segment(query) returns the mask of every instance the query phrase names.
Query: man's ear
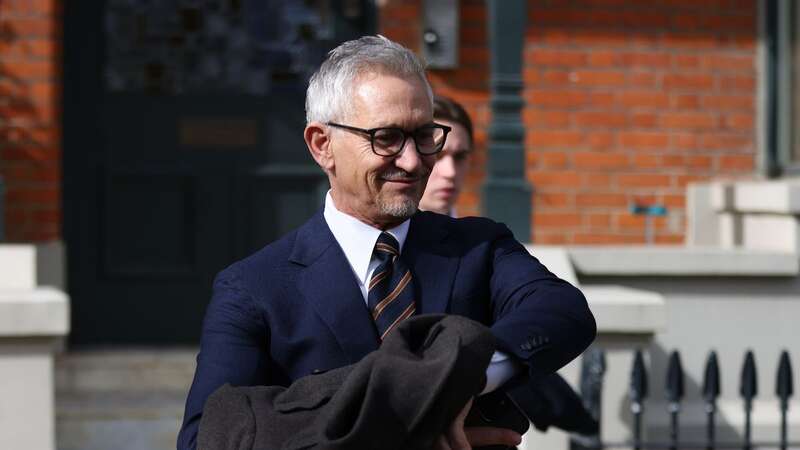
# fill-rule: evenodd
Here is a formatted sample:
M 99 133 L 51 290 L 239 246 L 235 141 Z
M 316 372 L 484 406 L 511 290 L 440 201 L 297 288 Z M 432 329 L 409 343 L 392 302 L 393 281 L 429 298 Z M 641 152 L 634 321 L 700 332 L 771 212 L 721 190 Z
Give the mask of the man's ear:
M 313 158 L 321 168 L 327 172 L 334 168 L 334 161 L 331 148 L 330 129 L 326 126 L 318 122 L 311 122 L 306 125 L 304 132 L 304 139 Z

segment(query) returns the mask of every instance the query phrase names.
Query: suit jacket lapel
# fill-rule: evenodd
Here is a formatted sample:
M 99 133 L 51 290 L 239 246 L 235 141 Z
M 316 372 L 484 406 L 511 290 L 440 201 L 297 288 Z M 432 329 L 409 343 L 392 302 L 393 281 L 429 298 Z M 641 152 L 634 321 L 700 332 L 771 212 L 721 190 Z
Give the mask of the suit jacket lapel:
M 449 230 L 440 226 L 433 226 L 424 214 L 419 213 L 412 217 L 407 239 L 403 248 L 402 257 L 411 268 L 413 277 L 418 308 L 418 314 L 435 313 L 449 313 L 449 302 L 452 292 L 452 288 L 459 261 L 458 253 L 448 243 Z
M 378 348 L 379 342 L 376 330 L 351 268 L 344 254 L 329 229 L 320 211 L 298 231 L 290 261 L 306 266 L 298 277 L 297 287 L 300 292 L 313 306 L 318 315 L 327 325 L 336 338 L 340 346 L 352 363 L 359 361 L 366 354 Z

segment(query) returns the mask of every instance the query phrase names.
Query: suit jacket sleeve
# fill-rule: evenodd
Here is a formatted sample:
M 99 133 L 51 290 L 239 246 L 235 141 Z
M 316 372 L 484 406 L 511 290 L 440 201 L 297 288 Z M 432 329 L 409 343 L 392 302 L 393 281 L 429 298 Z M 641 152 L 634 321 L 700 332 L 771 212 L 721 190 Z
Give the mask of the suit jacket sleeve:
M 267 350 L 268 340 L 268 330 L 252 298 L 243 286 L 237 265 L 233 265 L 219 274 L 214 282 L 213 295 L 205 317 L 195 376 L 187 400 L 183 424 L 179 434 L 177 446 L 179 450 L 195 448 L 197 432 L 205 401 L 212 392 L 224 384 L 241 385 L 265 384 L 269 361 Z
M 551 273 L 518 242 L 504 225 L 498 225 L 502 230 L 492 244 L 490 257 L 493 265 L 490 280 L 491 307 L 494 320 L 491 329 L 498 341 L 498 349 L 513 355 L 528 366 L 530 378 L 535 380 L 554 372 L 575 358 L 590 345 L 596 334 L 596 325 L 583 294 L 575 287 Z

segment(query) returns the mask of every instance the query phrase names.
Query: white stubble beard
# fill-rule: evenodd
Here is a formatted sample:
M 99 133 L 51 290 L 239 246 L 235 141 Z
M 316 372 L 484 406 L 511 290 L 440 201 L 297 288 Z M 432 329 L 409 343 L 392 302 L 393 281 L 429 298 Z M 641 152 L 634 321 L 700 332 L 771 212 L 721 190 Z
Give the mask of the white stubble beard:
M 418 210 L 418 203 L 410 199 L 402 199 L 404 200 L 392 202 L 379 201 L 378 205 L 381 212 L 383 214 L 400 219 L 406 219 L 412 216 Z

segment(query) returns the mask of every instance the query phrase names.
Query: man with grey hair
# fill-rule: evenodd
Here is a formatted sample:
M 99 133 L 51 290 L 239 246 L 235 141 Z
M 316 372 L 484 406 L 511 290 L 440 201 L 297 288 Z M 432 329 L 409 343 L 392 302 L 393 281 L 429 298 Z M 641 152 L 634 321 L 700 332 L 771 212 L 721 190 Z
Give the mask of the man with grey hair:
M 409 50 L 381 36 L 369 36 L 344 43 L 332 51 L 311 79 L 306 98 L 307 120 L 304 136 L 309 152 L 328 177 L 330 185 L 324 207 L 305 224 L 251 256 L 228 267 L 217 276 L 204 323 L 198 365 L 187 403 L 183 426 L 177 443 L 180 449 L 193 448 L 205 399 L 222 384 L 287 386 L 299 378 L 357 362 L 379 347 L 384 337 L 412 314 L 445 313 L 467 316 L 490 327 L 499 351 L 487 371 L 485 392 L 492 391 L 516 375 L 534 380 L 556 371 L 583 351 L 595 336 L 595 322 L 580 291 L 551 273 L 524 249 L 505 226 L 482 218 L 457 219 L 417 209 L 428 177 L 450 129 L 433 121 L 433 98 L 422 64 Z M 484 445 L 516 446 L 521 436 L 507 429 L 463 427 L 469 402 L 436 442 L 436 449 L 461 449 Z
M 313 157 L 327 174 L 331 183 L 331 196 L 337 208 L 363 222 L 378 227 L 407 219 L 415 213 L 436 153 L 436 142 L 444 143 L 447 128 L 435 125 L 427 117 L 432 107 L 433 95 L 424 73 L 424 67 L 414 55 L 402 46 L 383 37 L 378 36 L 349 41 L 330 52 L 328 58 L 311 78 L 306 99 L 307 123 L 305 138 Z M 421 122 L 419 118 L 427 119 L 425 126 L 416 129 L 409 142 L 432 146 L 426 153 L 402 152 L 395 159 L 389 150 L 382 150 L 381 144 L 398 144 L 409 136 L 399 128 L 376 128 L 373 134 L 366 130 L 342 124 L 346 122 L 357 123 L 361 114 L 363 121 L 378 125 L 407 125 L 387 118 L 380 124 L 375 119 L 386 115 L 393 109 L 406 120 Z M 336 156 L 360 159 L 343 161 L 337 170 L 327 141 L 332 134 L 354 143 L 360 152 L 336 152 Z M 365 186 L 349 186 L 354 177 L 367 177 Z M 386 165 L 387 160 L 396 164 Z M 368 164 L 358 163 L 365 159 Z

